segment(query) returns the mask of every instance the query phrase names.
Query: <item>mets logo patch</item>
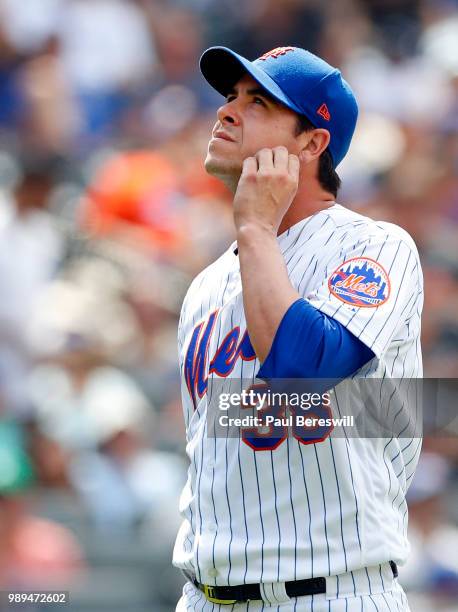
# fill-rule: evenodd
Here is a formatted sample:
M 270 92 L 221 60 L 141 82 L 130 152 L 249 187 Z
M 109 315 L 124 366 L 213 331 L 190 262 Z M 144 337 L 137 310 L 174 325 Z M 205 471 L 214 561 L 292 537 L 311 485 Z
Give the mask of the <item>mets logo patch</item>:
M 340 300 L 353 306 L 362 307 L 377 307 L 383 304 L 388 300 L 390 293 L 390 281 L 388 275 L 382 266 L 372 259 L 364 257 L 350 259 L 344 262 L 333 272 L 328 281 L 328 286 L 330 293 Z

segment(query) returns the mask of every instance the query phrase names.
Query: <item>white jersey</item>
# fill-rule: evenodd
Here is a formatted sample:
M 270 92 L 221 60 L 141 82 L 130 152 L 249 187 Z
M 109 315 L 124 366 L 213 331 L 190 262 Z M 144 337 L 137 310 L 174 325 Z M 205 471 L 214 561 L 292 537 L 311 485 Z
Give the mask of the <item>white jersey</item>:
M 391 561 L 402 564 L 408 555 L 406 490 L 410 484 L 420 451 L 421 437 L 360 438 L 327 436 L 321 443 L 305 444 L 289 436 L 273 449 L 253 450 L 243 438 L 213 437 L 208 433 L 207 408 L 214 381 L 225 378 L 254 380 L 260 367 L 248 338 L 243 305 L 239 262 L 235 244 L 193 281 L 184 301 L 179 326 L 179 356 L 182 381 L 182 395 L 190 468 L 179 506 L 184 519 L 174 547 L 174 564 L 195 574 L 199 582 L 211 585 L 234 585 L 246 583 L 279 582 L 335 575 Z M 389 379 L 421 377 L 420 321 L 423 299 L 422 276 L 417 250 L 408 233 L 391 223 L 376 222 L 336 204 L 303 220 L 278 237 L 291 282 L 300 294 L 324 314 L 335 318 L 371 349 L 376 357 L 358 372 L 358 376 Z

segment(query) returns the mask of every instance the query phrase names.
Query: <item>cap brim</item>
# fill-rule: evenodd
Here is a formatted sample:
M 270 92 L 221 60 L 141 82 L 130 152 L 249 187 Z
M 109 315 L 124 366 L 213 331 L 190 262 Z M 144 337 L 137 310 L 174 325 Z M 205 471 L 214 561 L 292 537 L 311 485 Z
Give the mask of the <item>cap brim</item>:
M 223 96 L 227 95 L 242 76 L 247 73 L 256 81 L 277 101 L 298 113 L 302 112 L 283 92 L 274 80 L 267 74 L 253 63 L 229 49 L 225 47 L 218 46 L 207 49 L 200 58 L 200 69 L 204 77 L 211 86 Z

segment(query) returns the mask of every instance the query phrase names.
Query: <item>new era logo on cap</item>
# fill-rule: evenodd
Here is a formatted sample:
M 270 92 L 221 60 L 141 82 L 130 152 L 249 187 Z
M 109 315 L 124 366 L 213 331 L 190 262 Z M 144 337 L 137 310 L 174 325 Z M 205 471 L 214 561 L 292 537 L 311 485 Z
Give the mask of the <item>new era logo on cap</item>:
M 317 115 L 318 114 L 324 119 L 327 121 L 329 121 L 331 120 L 331 116 L 328 108 L 326 104 L 324 102 L 319 108 L 317 111 Z
M 260 57 L 259 60 L 266 60 L 270 57 L 276 58 L 285 54 L 290 51 L 294 51 L 295 47 L 277 47 L 267 52 Z

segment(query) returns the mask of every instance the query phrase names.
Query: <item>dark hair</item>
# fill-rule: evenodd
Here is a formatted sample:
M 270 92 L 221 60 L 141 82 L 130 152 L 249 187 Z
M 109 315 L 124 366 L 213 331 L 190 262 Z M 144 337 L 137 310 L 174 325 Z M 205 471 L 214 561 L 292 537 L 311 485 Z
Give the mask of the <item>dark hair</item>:
M 321 155 L 319 159 L 318 175 L 318 179 L 321 186 L 336 197 L 341 184 L 341 180 L 334 168 L 332 157 L 328 147 Z M 298 115 L 298 119 L 296 129 L 296 135 L 312 130 L 316 128 L 305 115 Z

